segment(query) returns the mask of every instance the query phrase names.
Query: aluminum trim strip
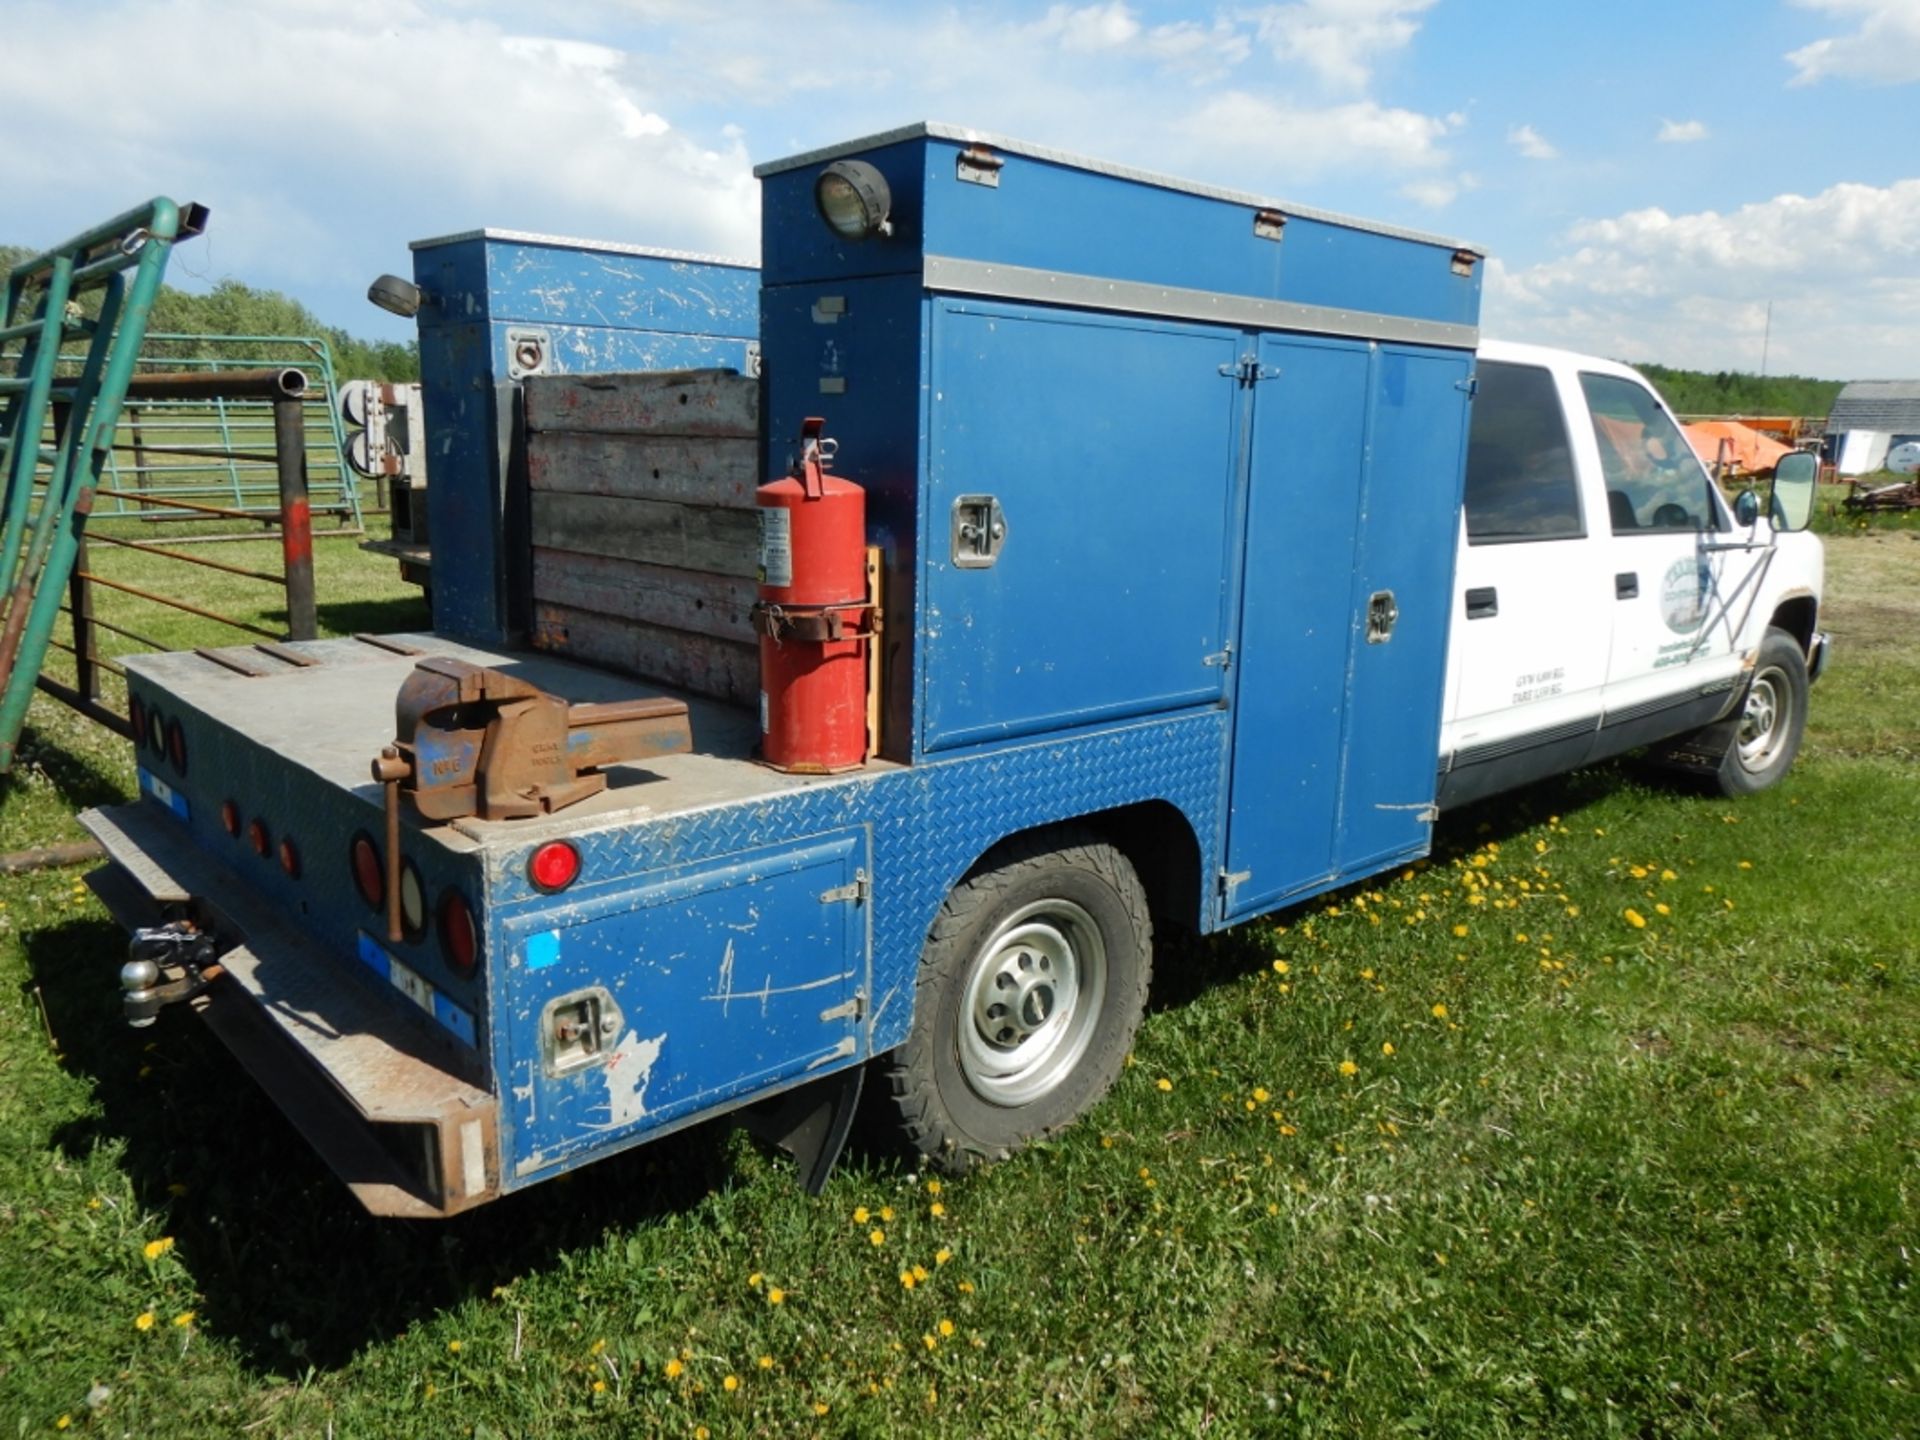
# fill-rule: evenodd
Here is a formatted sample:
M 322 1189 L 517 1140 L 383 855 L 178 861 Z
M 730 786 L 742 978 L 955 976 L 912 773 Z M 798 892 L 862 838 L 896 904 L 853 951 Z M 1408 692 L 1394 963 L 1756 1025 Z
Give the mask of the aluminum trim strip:
M 924 261 L 923 284 L 931 291 L 1048 303 L 1277 330 L 1472 349 L 1478 344 L 1478 327 L 1207 291 L 930 255 Z
M 632 255 L 641 257 L 754 270 L 759 268 L 755 262 L 738 258 L 625 243 L 487 227 L 411 241 L 408 249 L 415 251 L 472 240 L 492 240 Z
M 763 163 L 752 170 L 758 179 L 921 137 L 987 145 L 992 149 L 1151 186 L 1255 208 L 1275 208 L 1290 216 L 1415 242 L 1471 251 L 1483 257 L 1488 253 L 1483 247 L 1416 229 L 1367 220 L 1239 190 L 1175 177 L 1151 170 L 1105 161 L 1011 137 L 941 122 L 923 121 Z

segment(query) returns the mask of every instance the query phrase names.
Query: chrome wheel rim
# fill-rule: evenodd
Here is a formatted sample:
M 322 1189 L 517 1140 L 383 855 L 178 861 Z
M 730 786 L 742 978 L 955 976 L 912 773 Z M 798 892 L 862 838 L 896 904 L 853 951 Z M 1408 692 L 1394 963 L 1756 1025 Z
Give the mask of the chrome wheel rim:
M 1751 684 L 1741 718 L 1737 739 L 1738 754 L 1742 765 L 1749 771 L 1765 770 L 1776 758 L 1788 732 L 1786 721 L 1790 702 L 1784 674 L 1774 667 L 1758 673 Z
M 1107 958 L 1100 931 L 1087 910 L 1072 902 L 1054 897 L 1026 905 L 1007 917 L 982 946 L 971 968 L 956 1023 L 959 1066 L 970 1087 L 986 1101 L 1008 1107 L 1030 1103 L 1056 1089 L 1074 1071 L 1093 1037 L 1107 985 Z

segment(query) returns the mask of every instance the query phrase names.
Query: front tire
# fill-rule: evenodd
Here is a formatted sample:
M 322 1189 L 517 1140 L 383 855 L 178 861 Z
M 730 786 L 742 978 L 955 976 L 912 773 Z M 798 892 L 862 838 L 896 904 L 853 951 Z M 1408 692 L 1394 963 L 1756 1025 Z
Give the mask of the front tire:
M 994 851 L 948 895 L 922 949 L 910 1036 L 883 1066 L 905 1139 L 936 1167 L 956 1173 L 998 1159 L 1071 1123 L 1106 1094 L 1124 1061 L 1144 1009 L 1151 969 L 1151 925 L 1144 888 L 1122 853 L 1085 831 L 1068 830 L 1014 840 Z
M 1776 784 L 1790 768 L 1802 743 L 1807 714 L 1809 689 L 1805 658 L 1797 641 L 1786 631 L 1770 627 L 1765 637 L 1730 741 L 1715 777 L 1717 788 L 1728 797 L 1755 793 Z

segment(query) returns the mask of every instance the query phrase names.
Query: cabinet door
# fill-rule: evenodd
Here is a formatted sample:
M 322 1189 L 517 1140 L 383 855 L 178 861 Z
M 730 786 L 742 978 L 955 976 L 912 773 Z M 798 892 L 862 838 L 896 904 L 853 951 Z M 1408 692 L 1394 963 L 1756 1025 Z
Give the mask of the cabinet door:
M 933 332 L 928 505 L 922 520 L 925 598 L 919 647 L 924 750 L 938 750 L 1218 701 L 1222 691 L 1228 539 L 1234 470 L 1237 337 L 1233 332 L 1032 307 L 937 300 Z

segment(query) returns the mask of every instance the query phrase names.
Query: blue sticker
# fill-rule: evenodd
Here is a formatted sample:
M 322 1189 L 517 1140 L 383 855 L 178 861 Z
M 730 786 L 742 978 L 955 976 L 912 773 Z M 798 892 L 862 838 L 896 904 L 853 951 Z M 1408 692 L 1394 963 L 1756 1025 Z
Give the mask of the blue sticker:
M 457 1005 L 436 989 L 433 998 L 433 1012 L 436 1018 L 443 1026 L 469 1046 L 477 1045 L 475 1021 L 471 1013 Z
M 527 938 L 525 946 L 526 964 L 529 971 L 536 971 L 558 963 L 560 956 L 560 933 L 556 930 L 533 934 Z
M 156 775 L 141 766 L 137 771 L 139 788 L 166 807 L 182 821 L 189 820 L 189 808 L 186 799 Z
M 389 955 L 367 932 L 361 931 L 357 937 L 357 953 L 360 960 L 383 979 L 390 977 Z

